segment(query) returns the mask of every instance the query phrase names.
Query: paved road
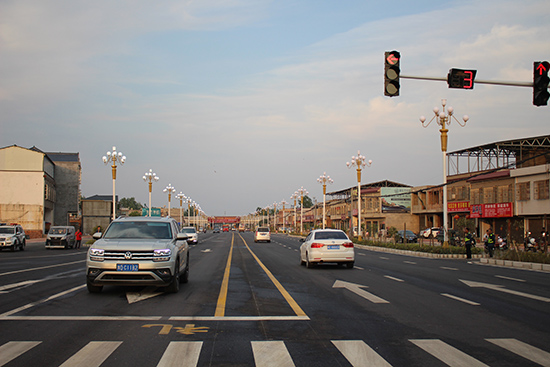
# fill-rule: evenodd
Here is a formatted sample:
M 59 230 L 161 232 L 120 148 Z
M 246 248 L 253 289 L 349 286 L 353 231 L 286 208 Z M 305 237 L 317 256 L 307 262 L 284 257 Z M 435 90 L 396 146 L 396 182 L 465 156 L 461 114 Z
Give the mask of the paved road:
M 427 259 L 356 249 L 356 267 L 352 269 L 330 265 L 307 269 L 299 264 L 299 240 L 281 235 L 273 235 L 271 243 L 254 243 L 251 233 L 209 233 L 201 235 L 201 242 L 191 249 L 190 282 L 181 286 L 179 294 L 165 294 L 156 289 L 128 287 L 105 287 L 101 294 L 88 294 L 84 284 L 85 250 L 45 250 L 42 243 L 29 243 L 25 252 L 1 252 L 0 260 L 0 366 L 26 366 L 31 365 L 54 366 L 388 366 L 550 366 L 550 274 L 538 272 L 486 266 L 464 260 Z

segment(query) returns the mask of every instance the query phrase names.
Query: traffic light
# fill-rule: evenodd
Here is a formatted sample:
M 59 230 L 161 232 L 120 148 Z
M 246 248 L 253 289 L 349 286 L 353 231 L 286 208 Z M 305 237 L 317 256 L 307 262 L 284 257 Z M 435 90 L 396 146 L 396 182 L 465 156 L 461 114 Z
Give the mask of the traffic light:
M 474 81 L 477 70 L 468 70 L 456 69 L 452 68 L 454 69 L 450 69 L 447 78 L 449 88 L 469 89 L 473 89 L 474 85 Z
M 550 95 L 548 91 L 549 80 L 548 73 L 550 66 L 549 61 L 543 61 L 541 62 L 534 62 L 533 87 L 533 104 L 537 106 L 546 106 Z
M 384 91 L 384 95 L 392 97 L 399 96 L 399 92 L 400 84 L 399 80 L 400 72 L 400 53 L 397 51 L 392 51 L 390 52 L 385 52 L 385 56 Z

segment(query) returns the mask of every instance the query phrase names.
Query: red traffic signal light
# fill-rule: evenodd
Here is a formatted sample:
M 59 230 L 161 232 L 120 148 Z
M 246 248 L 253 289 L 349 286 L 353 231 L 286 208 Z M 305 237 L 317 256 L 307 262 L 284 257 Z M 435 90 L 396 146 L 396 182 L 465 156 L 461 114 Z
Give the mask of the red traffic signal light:
M 399 96 L 399 92 L 400 84 L 399 80 L 400 72 L 400 53 L 397 51 L 393 51 L 389 52 L 385 52 L 385 60 L 384 83 L 384 95 L 392 97 L 395 96 Z
M 547 61 L 540 62 L 534 62 L 533 81 L 533 104 L 537 106 L 546 106 L 550 95 L 548 91 L 548 88 L 550 80 L 548 74 L 550 67 L 550 63 Z
M 474 81 L 477 70 L 470 70 L 456 69 L 452 68 L 454 69 L 450 69 L 447 78 L 449 88 L 470 89 L 474 89 Z

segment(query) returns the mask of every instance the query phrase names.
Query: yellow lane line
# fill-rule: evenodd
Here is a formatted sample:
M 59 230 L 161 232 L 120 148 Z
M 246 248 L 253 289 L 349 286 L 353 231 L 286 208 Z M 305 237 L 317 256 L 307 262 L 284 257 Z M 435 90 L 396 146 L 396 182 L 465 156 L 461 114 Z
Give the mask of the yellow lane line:
M 239 235 L 247 248 L 252 255 L 271 280 L 276 287 L 280 292 L 290 306 L 294 311 L 297 316 L 307 316 L 297 303 L 280 283 L 267 268 L 254 253 L 250 248 L 242 236 L 239 233 Z
M 216 309 L 215 314 L 216 317 L 221 317 L 225 316 L 225 309 L 227 298 L 228 287 L 230 271 L 231 266 L 232 256 L 234 241 L 234 235 L 233 233 L 231 244 L 231 246 L 226 266 L 223 279 L 222 284 L 219 295 Z

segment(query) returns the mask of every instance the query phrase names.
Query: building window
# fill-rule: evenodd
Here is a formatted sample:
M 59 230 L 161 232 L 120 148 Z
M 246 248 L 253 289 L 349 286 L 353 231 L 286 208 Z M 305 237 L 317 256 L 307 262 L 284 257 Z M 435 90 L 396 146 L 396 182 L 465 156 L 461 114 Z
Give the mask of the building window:
M 537 200 L 545 200 L 549 199 L 550 192 L 549 184 L 549 180 L 547 179 L 545 180 L 535 181 L 534 184 L 534 199 Z
M 518 201 L 526 201 L 530 200 L 530 182 L 523 182 L 518 184 L 516 196 Z

